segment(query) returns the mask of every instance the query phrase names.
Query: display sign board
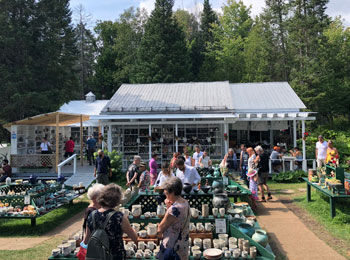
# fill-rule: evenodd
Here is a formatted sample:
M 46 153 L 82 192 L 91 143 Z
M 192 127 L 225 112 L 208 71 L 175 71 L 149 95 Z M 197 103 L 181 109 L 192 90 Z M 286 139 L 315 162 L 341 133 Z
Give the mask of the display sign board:
M 226 228 L 226 219 L 215 219 L 216 233 L 219 234 L 225 234 L 227 233 Z

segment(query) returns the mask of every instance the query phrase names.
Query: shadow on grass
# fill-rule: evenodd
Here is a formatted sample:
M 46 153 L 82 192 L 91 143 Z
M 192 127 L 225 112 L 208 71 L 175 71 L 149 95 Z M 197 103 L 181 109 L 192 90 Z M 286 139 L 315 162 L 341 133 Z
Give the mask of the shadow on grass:
M 87 201 L 79 201 L 73 204 L 69 204 L 65 205 L 46 214 L 42 216 L 37 218 L 37 224 L 35 227 L 31 227 L 30 219 L 0 219 L 0 237 L 7 237 L 30 236 L 39 236 L 44 234 L 52 230 L 70 218 L 87 208 L 89 204 Z

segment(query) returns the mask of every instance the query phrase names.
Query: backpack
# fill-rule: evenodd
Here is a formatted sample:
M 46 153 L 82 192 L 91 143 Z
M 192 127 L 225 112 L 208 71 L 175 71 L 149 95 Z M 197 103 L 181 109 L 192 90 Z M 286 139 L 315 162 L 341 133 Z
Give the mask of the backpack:
M 96 229 L 96 220 L 95 215 L 97 214 L 97 210 L 96 210 L 92 212 L 92 216 L 93 228 L 92 234 L 88 243 L 88 247 L 86 255 L 86 260 L 112 260 L 113 256 L 110 252 L 109 236 L 105 230 L 106 227 L 108 222 L 112 216 L 117 212 L 113 211 L 108 214 L 105 221 L 102 226 L 103 227 L 97 227 Z

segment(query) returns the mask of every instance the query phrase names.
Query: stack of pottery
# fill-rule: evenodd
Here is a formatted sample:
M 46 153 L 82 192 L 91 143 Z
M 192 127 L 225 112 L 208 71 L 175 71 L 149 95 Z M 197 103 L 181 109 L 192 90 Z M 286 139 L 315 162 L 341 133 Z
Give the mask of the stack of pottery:
M 223 193 L 214 194 L 213 200 L 212 203 L 214 208 L 225 208 L 227 211 L 231 206 L 231 204 L 229 199 L 226 193 L 223 192 Z
M 166 211 L 166 207 L 162 202 L 162 204 L 157 206 L 157 215 L 159 218 L 163 218 L 165 215 Z
M 252 237 L 253 240 L 258 243 L 264 247 L 266 247 L 268 242 L 268 239 L 266 231 L 261 229 L 257 229 L 256 231 L 255 229 L 255 232 Z

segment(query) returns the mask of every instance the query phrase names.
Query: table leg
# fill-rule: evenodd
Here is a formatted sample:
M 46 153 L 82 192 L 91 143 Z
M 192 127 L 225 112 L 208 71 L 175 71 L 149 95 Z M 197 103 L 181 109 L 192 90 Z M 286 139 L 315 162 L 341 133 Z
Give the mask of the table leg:
M 31 218 L 31 227 L 35 227 L 36 225 L 36 218 Z
M 310 202 L 311 200 L 311 186 L 308 182 L 307 184 L 307 202 Z
M 234 203 L 237 203 L 238 199 L 238 196 L 234 196 Z
M 335 205 L 335 199 L 332 197 L 330 197 L 330 208 L 331 218 L 334 218 L 336 216 Z

